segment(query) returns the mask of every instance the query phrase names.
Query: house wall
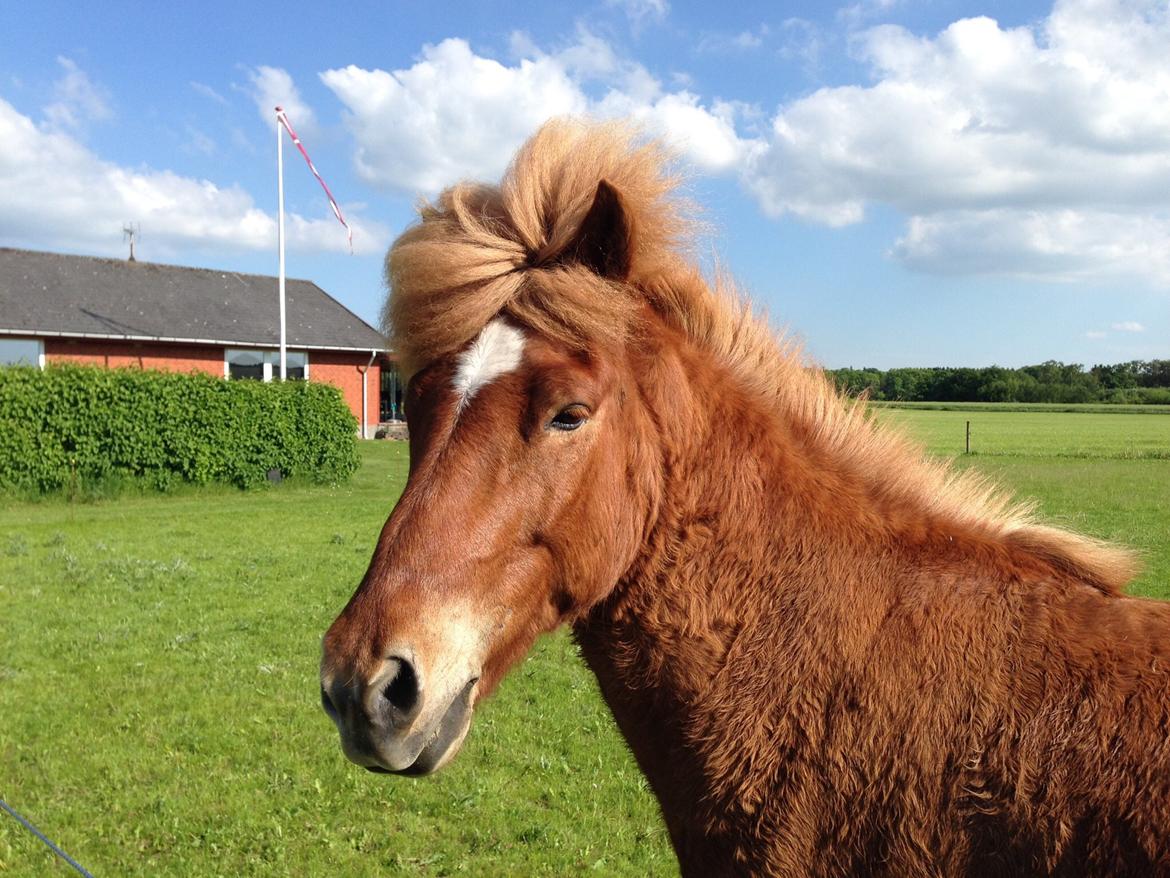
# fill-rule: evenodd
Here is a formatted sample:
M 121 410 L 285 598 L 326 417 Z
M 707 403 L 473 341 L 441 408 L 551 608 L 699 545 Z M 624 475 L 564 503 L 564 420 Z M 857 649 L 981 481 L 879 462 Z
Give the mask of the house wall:
M 45 338 L 44 343 L 46 363 L 70 363 L 111 367 L 134 367 L 173 371 L 202 371 L 222 377 L 224 372 L 224 352 L 222 347 L 155 343 L 136 343 L 83 339 L 61 339 Z
M 311 381 L 322 381 L 332 384 L 340 389 L 351 411 L 361 424 L 363 420 L 361 411 L 362 395 L 362 377 L 359 367 L 364 368 L 370 359 L 369 353 L 332 351 L 309 351 L 309 373 Z M 379 419 L 379 398 L 381 382 L 379 364 L 376 360 L 369 368 L 367 382 L 366 422 L 370 425 L 370 437 Z
M 224 348 L 219 346 L 151 343 L 134 343 L 87 339 L 59 339 L 47 338 L 43 341 L 46 363 L 71 363 L 112 367 L 133 367 L 175 371 L 201 371 L 220 377 L 224 376 Z M 350 410 L 361 425 L 362 377 L 359 367 L 365 367 L 370 358 L 369 353 L 309 350 L 309 380 L 329 383 L 339 388 Z M 380 365 L 376 362 L 369 369 L 367 391 L 367 422 L 371 429 L 379 421 Z M 248 348 L 244 343 L 236 347 Z

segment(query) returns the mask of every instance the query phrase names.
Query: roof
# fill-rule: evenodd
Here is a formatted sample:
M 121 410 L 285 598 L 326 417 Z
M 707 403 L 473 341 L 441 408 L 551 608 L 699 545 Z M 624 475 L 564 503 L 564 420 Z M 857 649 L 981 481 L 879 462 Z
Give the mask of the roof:
M 0 335 L 24 335 L 279 346 L 278 281 L 276 277 L 215 270 L 7 248 L 0 248 Z M 286 345 L 314 349 L 388 350 L 386 338 L 309 280 L 286 279 Z

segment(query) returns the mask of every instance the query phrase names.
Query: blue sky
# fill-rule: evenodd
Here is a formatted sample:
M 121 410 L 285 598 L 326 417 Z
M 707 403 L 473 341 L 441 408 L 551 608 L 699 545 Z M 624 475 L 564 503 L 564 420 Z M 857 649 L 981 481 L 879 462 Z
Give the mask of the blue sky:
M 269 107 L 282 103 L 356 230 L 353 256 L 316 183 L 287 149 L 288 274 L 313 279 L 367 320 L 376 322 L 382 298 L 381 256 L 411 218 L 415 202 L 462 176 L 497 180 L 509 155 L 544 118 L 569 112 L 632 116 L 677 147 L 710 232 L 698 252 L 730 271 L 777 324 L 803 337 L 812 355 L 827 366 L 1019 365 L 1053 359 L 1087 364 L 1170 356 L 1170 13 L 1165 3 L 1083 0 L 1055 4 L 889 0 L 820 4 L 605 0 L 577 3 L 362 3 L 306 5 L 209 1 L 199 5 L 40 2 L 0 5 L 0 245 L 103 255 L 123 255 L 122 222 L 139 222 L 141 259 L 275 274 L 275 135 Z

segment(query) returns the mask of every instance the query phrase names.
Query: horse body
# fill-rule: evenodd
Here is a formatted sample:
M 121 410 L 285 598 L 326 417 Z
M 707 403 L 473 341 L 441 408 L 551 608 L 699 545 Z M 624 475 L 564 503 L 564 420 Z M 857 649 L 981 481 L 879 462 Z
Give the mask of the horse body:
M 573 627 L 582 651 L 659 800 L 685 874 L 1153 874 L 1170 868 L 1165 849 L 1170 798 L 1170 604 L 1115 596 L 999 538 L 931 518 L 920 509 L 890 507 L 860 473 L 811 449 L 776 416 L 716 375 L 709 361 L 694 351 L 657 401 L 649 389 L 642 394 L 672 434 L 660 440 L 673 456 L 655 504 L 667 504 L 642 556 L 610 597 Z
M 390 252 L 390 319 L 410 380 L 411 475 L 362 583 L 325 638 L 321 690 L 349 758 L 375 771 L 430 773 L 455 756 L 475 707 L 540 633 L 568 623 L 659 802 L 684 874 L 1170 874 L 1170 605 L 1121 596 L 1131 568 L 1124 553 L 1041 525 L 971 476 L 956 476 L 866 418 L 728 296 L 708 286 L 678 254 L 679 218 L 669 207 L 660 154 L 620 129 L 549 125 L 521 153 L 501 188 L 462 186 L 446 192 Z

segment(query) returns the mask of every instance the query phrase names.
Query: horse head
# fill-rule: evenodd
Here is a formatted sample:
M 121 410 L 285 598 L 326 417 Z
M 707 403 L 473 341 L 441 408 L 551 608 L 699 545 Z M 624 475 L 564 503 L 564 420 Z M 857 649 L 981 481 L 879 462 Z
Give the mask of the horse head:
M 541 634 L 582 616 L 612 590 L 637 553 L 651 514 L 650 467 L 636 438 L 648 429 L 631 362 L 618 332 L 578 338 L 565 320 L 552 328 L 544 309 L 513 306 L 491 312 L 468 342 L 413 359 L 405 409 L 410 435 L 410 470 L 406 487 L 383 529 L 362 583 L 324 637 L 320 684 L 323 707 L 339 728 L 343 750 L 350 760 L 375 772 L 427 774 L 445 765 L 460 750 L 476 706 Z M 619 190 L 603 179 L 575 212 L 574 228 L 557 243 L 529 243 L 512 271 L 516 301 L 538 302 L 557 296 L 619 297 L 632 267 L 633 225 Z M 392 295 L 398 295 L 394 250 L 390 260 Z

